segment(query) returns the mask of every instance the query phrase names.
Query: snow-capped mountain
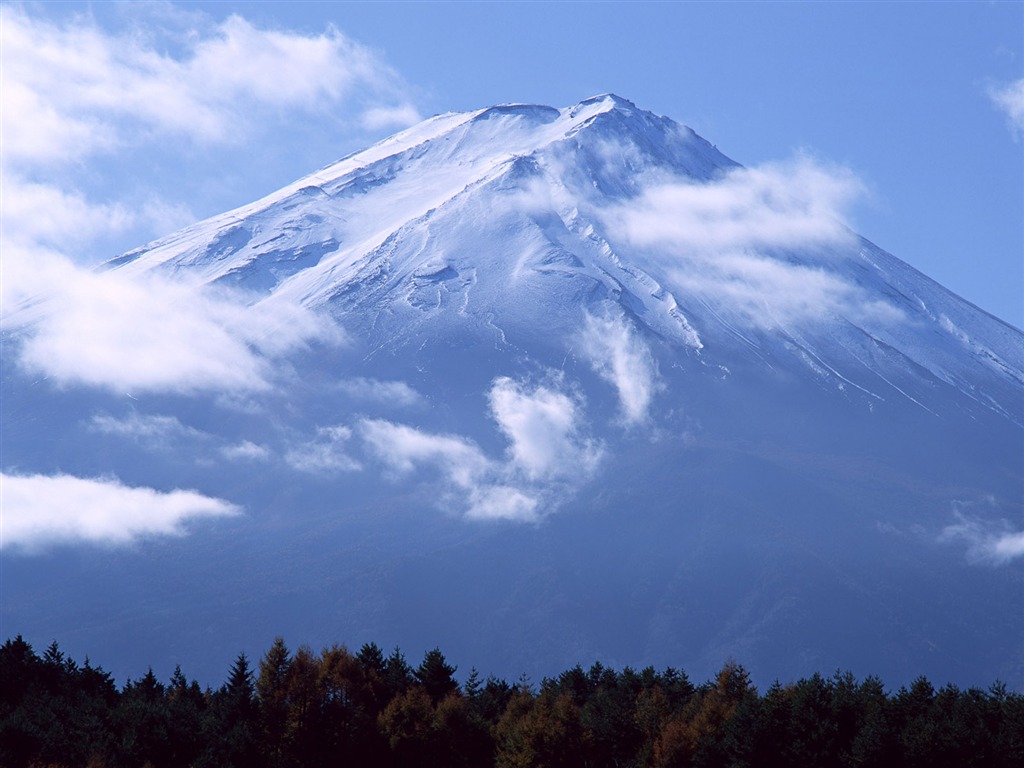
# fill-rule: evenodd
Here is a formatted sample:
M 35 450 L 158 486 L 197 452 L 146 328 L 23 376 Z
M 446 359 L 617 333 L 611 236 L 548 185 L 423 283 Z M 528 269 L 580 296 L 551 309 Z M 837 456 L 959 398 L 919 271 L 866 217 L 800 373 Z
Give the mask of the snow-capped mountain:
M 66 638 L 97 658 L 103 644 L 133 646 L 148 663 L 157 654 L 219 668 L 242 645 L 264 647 L 275 633 L 300 641 L 395 642 L 412 652 L 439 644 L 457 662 L 508 675 L 549 673 L 575 663 L 680 665 L 699 678 L 733 655 L 765 680 L 848 667 L 895 684 L 922 673 L 973 684 L 1001 678 L 1024 686 L 1024 334 L 961 299 L 848 229 L 834 211 L 855 181 L 809 163 L 744 169 L 687 128 L 609 94 L 564 109 L 516 104 L 435 117 L 237 210 L 209 219 L 108 262 L 79 294 L 35 301 L 9 313 L 4 341 L 4 471 L 14 478 L 108 478 L 161 493 L 186 487 L 236 515 L 192 523 L 185 538 L 146 538 L 124 551 L 8 545 L 4 631 Z M 97 310 L 89 301 L 110 284 L 142 309 L 124 318 L 116 300 Z
M 742 180 L 748 194 L 762 195 L 767 219 L 741 232 L 737 203 L 701 202 L 715 181 L 739 167 L 689 130 L 614 96 L 604 95 L 566 110 L 517 104 L 436 117 L 324 169 L 253 204 L 202 223 L 111 262 L 123 271 L 169 270 L 332 311 L 346 327 L 374 346 L 397 346 L 424 332 L 465 331 L 485 338 L 508 330 L 529 338 L 537 336 L 539 314 L 544 316 L 542 337 L 563 348 L 589 313 L 693 351 L 710 364 L 734 361 L 738 349 L 797 358 L 818 377 L 876 399 L 949 397 L 944 386 L 1021 424 L 1024 356 L 1019 333 L 972 307 L 866 241 L 802 209 L 813 201 L 776 201 L 771 183 Z M 912 381 L 908 393 L 895 382 Z

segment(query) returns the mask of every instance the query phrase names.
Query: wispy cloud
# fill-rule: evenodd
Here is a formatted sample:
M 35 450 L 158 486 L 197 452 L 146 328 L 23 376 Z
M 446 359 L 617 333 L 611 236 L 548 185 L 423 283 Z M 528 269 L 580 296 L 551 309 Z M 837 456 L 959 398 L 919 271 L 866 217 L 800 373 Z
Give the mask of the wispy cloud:
M 174 416 L 148 415 L 133 413 L 125 417 L 119 418 L 106 414 L 96 414 L 89 423 L 91 430 L 104 434 L 131 439 L 155 447 L 163 447 L 176 438 L 200 438 L 206 436 L 200 431 L 184 424 Z
M 127 545 L 141 538 L 184 535 L 189 522 L 203 518 L 231 516 L 242 513 L 240 508 L 222 499 L 212 498 L 192 490 L 157 491 L 151 488 L 126 486 L 115 478 L 81 478 L 69 475 L 22 475 L 0 474 L 0 500 L 3 510 L 0 546 L 32 553 L 54 545 L 88 543 L 109 546 Z
M 794 161 L 733 170 L 717 181 L 702 183 L 684 179 L 653 180 L 637 197 L 602 210 L 607 230 L 630 246 L 640 264 L 650 264 L 672 287 L 725 310 L 741 323 L 770 328 L 828 315 L 889 320 L 901 317 L 893 306 L 871 298 L 831 267 L 831 254 L 855 244 L 855 237 L 845 222 L 845 211 L 864 193 L 864 186 L 849 169 L 825 166 L 802 157 Z M 799 251 L 814 257 L 796 264 L 786 255 Z
M 661 387 L 655 360 L 648 347 L 624 317 L 618 316 L 597 317 L 587 314 L 581 338 L 583 352 L 596 372 L 617 390 L 624 421 L 628 424 L 638 424 L 646 419 L 652 398 Z
M 453 502 L 461 506 L 468 518 L 531 521 L 537 518 L 538 498 L 527 491 L 503 482 L 501 465 L 487 458 L 480 448 L 470 440 L 457 435 L 429 433 L 410 426 L 379 419 L 363 419 L 359 426 L 362 437 L 372 452 L 398 476 L 407 475 L 417 470 L 431 471 L 435 473 L 433 485 L 439 487 L 445 495 L 441 502 Z
M 230 461 L 266 461 L 270 459 L 272 455 L 270 449 L 265 446 L 256 444 L 248 440 L 242 440 L 244 441 L 221 448 L 220 452 L 222 456 Z
M 416 405 L 422 402 L 422 396 L 413 388 L 403 381 L 381 380 L 370 378 L 358 377 L 340 381 L 337 386 L 345 393 L 355 399 L 389 405 L 408 407 Z
M 677 251 L 719 252 L 752 249 L 803 247 L 847 241 L 851 236 L 844 223 L 843 210 L 863 192 L 863 186 L 850 170 L 838 167 L 824 167 L 805 158 L 794 161 L 733 170 L 717 181 L 705 183 L 682 179 L 671 179 L 651 184 L 635 199 L 618 208 L 611 208 L 606 214 L 616 220 L 633 243 L 643 246 L 669 247 Z
M 471 440 L 457 435 L 429 433 L 410 426 L 379 419 L 363 419 L 358 426 L 367 447 L 398 477 L 421 470 L 435 473 L 431 483 L 444 494 L 440 501 L 446 505 L 453 504 L 461 508 L 469 519 L 496 519 L 531 521 L 536 519 L 539 501 L 537 497 L 528 491 L 503 482 L 501 465 L 487 458 L 481 449 Z
M 393 470 L 399 473 L 410 473 L 419 466 L 432 467 L 440 471 L 443 476 L 464 489 L 471 488 L 491 471 L 492 464 L 476 444 L 468 439 L 455 435 L 430 433 L 408 426 L 381 419 L 362 419 L 359 426 L 362 437 L 372 451 Z
M 995 520 L 983 518 L 966 510 L 972 505 L 957 503 L 954 512 L 956 522 L 945 527 L 939 537 L 941 541 L 960 541 L 967 545 L 967 561 L 974 563 L 986 563 L 992 565 L 1004 565 L 1018 558 L 1024 557 L 1024 531 L 1015 530 L 1008 520 Z
M 362 468 L 360 463 L 349 454 L 348 444 L 353 433 L 350 427 L 342 425 L 319 428 L 313 440 L 295 445 L 286 452 L 284 458 L 286 463 L 295 470 L 315 474 L 329 474 L 358 471 Z
M 428 473 L 419 479 L 441 489 L 444 504 L 460 508 L 469 519 L 534 521 L 551 512 L 594 472 L 603 454 L 599 444 L 582 433 L 580 401 L 550 385 L 532 385 L 501 376 L 493 382 L 489 397 L 491 416 L 509 442 L 507 457 L 491 458 L 473 441 L 460 435 L 429 432 L 383 419 L 361 419 L 357 429 L 369 451 L 386 465 L 397 478 L 417 472 Z
M 420 121 L 422 117 L 412 104 L 406 103 L 398 106 L 388 107 L 371 107 L 364 112 L 361 119 L 362 126 L 370 130 L 375 130 L 386 128 L 406 127 Z
M 1011 128 L 1017 136 L 1024 134 L 1024 78 L 1001 86 L 994 86 L 989 89 L 988 94 L 993 103 L 1007 116 Z

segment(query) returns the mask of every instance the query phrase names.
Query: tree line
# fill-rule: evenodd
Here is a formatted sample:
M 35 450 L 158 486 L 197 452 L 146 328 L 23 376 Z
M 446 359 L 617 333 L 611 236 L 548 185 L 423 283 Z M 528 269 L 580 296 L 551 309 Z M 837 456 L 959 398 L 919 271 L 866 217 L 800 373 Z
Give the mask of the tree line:
M 787 766 L 793 768 L 900 766 L 1009 768 L 1024 765 L 1024 697 L 997 683 L 985 690 L 946 685 L 938 690 L 924 677 L 890 695 L 877 677 L 858 680 L 850 673 L 810 677 L 758 693 L 744 667 L 727 661 L 714 680 L 695 686 L 681 669 L 612 670 L 597 663 L 586 670 L 578 666 L 534 685 L 524 678 L 513 683 L 472 670 L 461 685 L 440 649 L 430 650 L 414 669 L 398 649 L 386 656 L 376 644 L 365 644 L 356 654 L 337 644 L 316 652 L 304 645 L 292 652 L 279 637 L 254 666 L 243 653 L 235 659 L 221 688 L 204 689 L 177 669 L 166 683 L 151 672 L 118 688 L 110 674 L 87 661 L 79 665 L 52 643 L 40 657 L 20 635 L 0 646 L 0 765 L 4 768 L 221 768 L 298 768 L 306 766 L 549 767 Z

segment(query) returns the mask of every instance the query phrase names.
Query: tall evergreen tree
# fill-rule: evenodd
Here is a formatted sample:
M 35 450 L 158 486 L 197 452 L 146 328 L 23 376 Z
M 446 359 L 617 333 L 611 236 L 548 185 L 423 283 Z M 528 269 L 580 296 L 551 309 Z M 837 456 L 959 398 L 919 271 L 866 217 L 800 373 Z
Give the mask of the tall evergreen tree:
M 277 637 L 259 663 L 259 674 L 255 682 L 256 693 L 259 699 L 261 740 L 269 765 L 274 768 L 285 764 L 286 743 L 288 734 L 289 703 L 289 677 L 291 669 L 291 655 L 282 637 Z
M 436 647 L 426 653 L 423 660 L 415 672 L 415 678 L 423 687 L 435 705 L 449 695 L 458 691 L 458 682 L 453 678 L 457 668 L 448 664 L 440 649 Z

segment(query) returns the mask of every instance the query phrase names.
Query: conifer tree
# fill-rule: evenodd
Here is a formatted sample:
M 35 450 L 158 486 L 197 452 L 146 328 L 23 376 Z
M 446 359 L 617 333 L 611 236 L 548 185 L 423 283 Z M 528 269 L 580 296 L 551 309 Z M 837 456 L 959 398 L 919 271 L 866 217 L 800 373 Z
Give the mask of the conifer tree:
M 256 680 L 256 691 L 260 705 L 260 714 L 261 736 L 270 766 L 283 766 L 288 730 L 289 704 L 289 677 L 291 669 L 291 655 L 282 637 L 276 637 L 270 649 L 259 662 L 259 675 Z
M 440 649 L 436 647 L 426 653 L 422 662 L 415 672 L 415 678 L 423 687 L 435 705 L 449 695 L 458 691 L 458 684 L 454 678 L 456 668 L 448 664 Z

